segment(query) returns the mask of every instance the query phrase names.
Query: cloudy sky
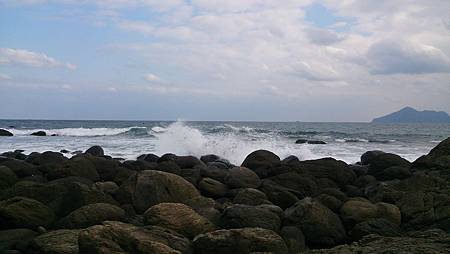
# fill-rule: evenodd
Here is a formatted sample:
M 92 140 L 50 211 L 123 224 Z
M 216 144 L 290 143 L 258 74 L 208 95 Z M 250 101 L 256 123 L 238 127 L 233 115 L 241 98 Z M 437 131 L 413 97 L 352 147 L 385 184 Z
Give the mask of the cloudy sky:
M 366 121 L 408 105 L 419 109 L 450 110 L 450 1 L 446 0 L 366 0 L 168 0 L 0 0 L 0 118 L 75 119 L 151 119 L 305 121 Z

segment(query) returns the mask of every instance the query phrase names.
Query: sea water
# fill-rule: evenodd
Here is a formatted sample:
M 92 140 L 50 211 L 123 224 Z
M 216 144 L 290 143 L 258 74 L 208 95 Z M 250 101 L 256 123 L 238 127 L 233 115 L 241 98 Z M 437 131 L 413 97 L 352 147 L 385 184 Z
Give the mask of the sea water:
M 411 161 L 426 153 L 444 139 L 450 136 L 450 124 L 383 124 L 361 123 L 316 123 L 294 122 L 213 122 L 127 121 L 71 121 L 49 120 L 0 120 L 0 127 L 13 133 L 14 137 L 0 137 L 0 153 L 20 149 L 28 153 L 35 152 L 68 150 L 72 152 L 77 151 L 84 151 L 92 145 L 99 145 L 103 147 L 106 154 L 126 159 L 134 159 L 144 153 L 188 155 L 200 156 L 207 154 L 215 154 L 227 159 L 236 164 L 240 164 L 248 154 L 257 149 L 264 149 L 272 151 L 283 158 L 293 154 L 303 160 L 330 157 L 353 163 L 359 161 L 360 155 L 369 150 L 380 150 L 398 154 Z M 296 139 L 319 140 L 327 144 L 295 144 Z M 34 131 L 44 130 L 49 136 L 44 137 L 30 136 Z

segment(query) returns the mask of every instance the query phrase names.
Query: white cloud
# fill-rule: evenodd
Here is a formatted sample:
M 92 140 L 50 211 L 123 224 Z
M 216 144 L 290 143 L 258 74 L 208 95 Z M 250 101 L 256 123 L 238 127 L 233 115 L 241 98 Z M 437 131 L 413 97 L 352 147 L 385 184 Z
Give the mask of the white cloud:
M 11 80 L 12 78 L 12 77 L 6 74 L 0 73 L 0 80 Z
M 150 82 L 157 82 L 162 80 L 156 75 L 151 73 L 145 75 L 145 79 Z
M 67 68 L 72 70 L 77 69 L 75 65 L 68 63 L 64 64 L 51 57 L 47 56 L 46 54 L 33 52 L 23 49 L 4 48 L 0 48 L 0 64 L 15 64 L 28 66 L 35 67 L 56 67 L 63 66 Z

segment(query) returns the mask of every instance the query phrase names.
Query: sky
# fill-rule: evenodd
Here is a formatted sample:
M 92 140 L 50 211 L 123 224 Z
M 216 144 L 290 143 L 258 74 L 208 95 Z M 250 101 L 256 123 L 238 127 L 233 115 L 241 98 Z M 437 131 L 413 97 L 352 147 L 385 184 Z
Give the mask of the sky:
M 409 106 L 422 110 L 426 109 L 450 111 L 450 0 L 366 0 L 157 0 L 0 0 L 0 118 L 32 119 L 214 120 L 277 121 L 369 121 L 373 118 Z

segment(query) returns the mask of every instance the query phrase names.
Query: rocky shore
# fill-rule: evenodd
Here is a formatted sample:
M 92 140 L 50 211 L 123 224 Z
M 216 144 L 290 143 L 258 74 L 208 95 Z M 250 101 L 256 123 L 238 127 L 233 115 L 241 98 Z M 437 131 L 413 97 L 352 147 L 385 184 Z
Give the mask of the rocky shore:
M 59 152 L 51 152 L 24 154 L 22 150 L 0 154 L 0 253 L 46 253 L 51 254 L 130 253 L 236 254 L 249 253 L 450 253 L 450 137 L 412 163 L 397 155 L 378 151 L 370 151 L 363 154 L 360 163 L 352 165 L 331 158 L 303 161 L 294 156 L 281 159 L 270 151 L 258 150 L 249 154 L 241 165 L 233 165 L 228 161 L 215 155 L 205 155 L 200 158 L 167 154 L 160 157 L 153 154 L 145 154 L 134 160 L 125 161 L 105 155 L 101 147 L 95 146 L 69 159 Z

